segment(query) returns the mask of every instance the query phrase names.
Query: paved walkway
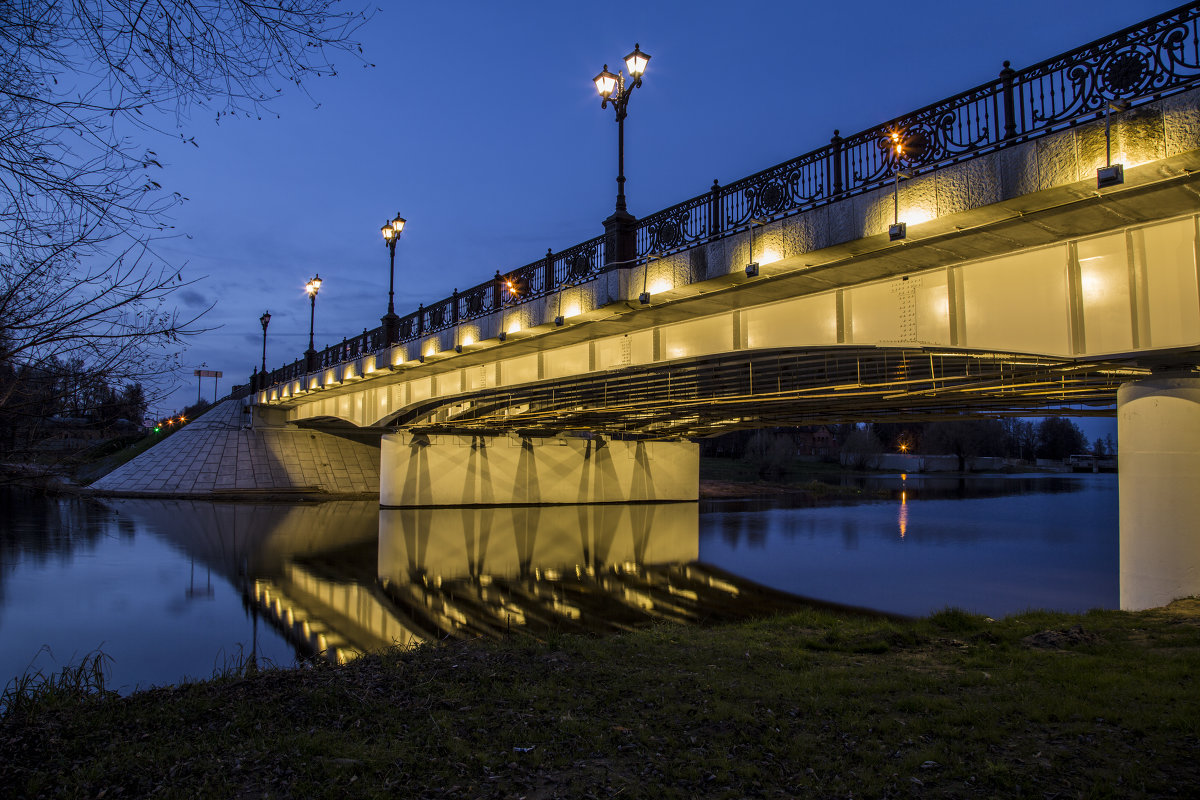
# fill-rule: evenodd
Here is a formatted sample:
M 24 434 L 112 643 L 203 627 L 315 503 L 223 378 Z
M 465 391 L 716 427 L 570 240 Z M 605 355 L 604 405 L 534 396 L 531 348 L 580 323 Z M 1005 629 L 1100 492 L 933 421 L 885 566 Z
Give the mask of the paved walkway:
M 145 496 L 188 496 L 243 493 L 288 493 L 305 492 L 349 496 L 379 494 L 380 447 L 318 431 L 290 426 L 252 430 L 245 426 L 241 400 L 225 400 L 171 436 L 92 484 L 90 488 L 100 493 Z

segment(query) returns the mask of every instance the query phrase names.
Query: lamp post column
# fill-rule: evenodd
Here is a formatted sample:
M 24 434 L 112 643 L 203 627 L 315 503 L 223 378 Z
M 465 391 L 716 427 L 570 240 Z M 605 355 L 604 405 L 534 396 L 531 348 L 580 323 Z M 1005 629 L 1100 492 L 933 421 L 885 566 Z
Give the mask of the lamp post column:
M 626 265 L 634 262 L 637 256 L 636 235 L 637 219 L 628 213 L 624 188 L 626 179 L 624 173 L 624 122 L 627 115 L 628 103 L 634 89 L 642 85 L 642 77 L 650 56 L 640 51 L 640 46 L 635 44 L 635 50 L 624 58 L 631 78 L 627 84 L 623 71 L 615 75 L 607 70 L 607 64 L 594 80 L 598 91 L 602 98 L 602 108 L 611 103 L 614 108 L 616 121 L 618 125 L 618 166 L 616 207 L 613 214 L 604 221 L 606 237 L 606 263 Z
M 384 224 L 381 230 L 385 240 L 385 244 L 389 249 L 390 262 L 389 281 L 389 299 L 387 312 L 381 319 L 386 345 L 392 345 L 398 340 L 399 328 L 399 319 L 394 310 L 394 272 L 396 245 L 406 223 L 406 220 L 397 214 L 394 219 Z
M 262 357 L 260 375 L 264 377 L 260 380 L 265 381 L 266 367 L 266 344 L 267 330 L 271 317 L 269 311 L 265 311 L 260 320 L 263 332 Z
M 305 354 L 306 360 L 306 372 L 314 372 L 318 366 L 314 338 L 315 324 L 315 301 L 323 281 L 316 274 L 306 285 L 305 289 L 310 298 L 310 336 L 309 347 Z

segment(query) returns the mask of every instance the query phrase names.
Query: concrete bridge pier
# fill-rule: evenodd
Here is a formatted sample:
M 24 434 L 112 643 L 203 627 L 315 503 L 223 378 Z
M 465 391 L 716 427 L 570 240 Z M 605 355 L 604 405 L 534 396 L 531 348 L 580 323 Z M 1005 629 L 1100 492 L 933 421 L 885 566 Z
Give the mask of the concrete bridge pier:
M 537 437 L 517 435 L 428 434 L 403 431 L 382 436 L 380 502 L 383 507 L 412 507 L 535 504 L 571 504 L 685 501 L 698 500 L 698 444 L 685 441 L 628 441 L 591 437 Z
M 1120 563 L 1120 607 L 1125 610 L 1138 610 L 1162 606 L 1180 597 L 1200 594 L 1200 377 L 1155 377 L 1122 385 L 1118 392 Z

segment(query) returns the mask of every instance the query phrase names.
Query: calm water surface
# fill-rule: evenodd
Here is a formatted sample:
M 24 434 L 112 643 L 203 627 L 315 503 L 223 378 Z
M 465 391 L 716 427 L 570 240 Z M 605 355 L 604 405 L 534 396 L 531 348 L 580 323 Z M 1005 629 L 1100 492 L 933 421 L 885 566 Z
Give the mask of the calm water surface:
M 392 642 L 412 642 L 449 635 L 499 635 L 512 630 L 616 630 L 658 619 L 689 621 L 739 618 L 795 602 L 771 590 L 906 614 L 924 614 L 950 605 L 998 617 L 1030 608 L 1073 610 L 1118 606 L 1116 475 L 950 477 L 888 476 L 848 482 L 873 499 L 852 504 L 789 507 L 785 501 L 712 501 L 696 504 L 488 509 L 382 510 L 369 501 L 302 505 L 48 498 L 7 488 L 0 494 L 0 684 L 33 668 L 49 672 L 99 649 L 110 657 L 110 687 L 125 690 L 203 677 L 251 655 L 283 666 L 318 650 L 342 658 Z

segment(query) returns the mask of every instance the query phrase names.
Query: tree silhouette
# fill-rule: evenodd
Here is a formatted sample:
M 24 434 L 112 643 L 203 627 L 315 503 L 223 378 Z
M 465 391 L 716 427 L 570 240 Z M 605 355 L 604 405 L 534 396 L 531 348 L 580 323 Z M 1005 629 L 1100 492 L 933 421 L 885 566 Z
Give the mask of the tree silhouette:
M 172 234 L 169 212 L 185 199 L 181 193 L 164 189 L 159 155 L 144 142 L 167 135 L 195 145 L 183 128 L 193 111 L 258 118 L 285 88 L 307 92 L 307 78 L 335 74 L 332 55 L 362 52 L 350 37 L 368 17 L 360 11 L 331 11 L 335 0 L 295 0 L 285 3 L 220 0 L 199 4 L 177 0 L 32 0 L 0 4 L 0 374 L 0 411 L 22 396 L 22 378 L 56 372 L 65 364 L 79 364 L 76 377 L 110 387 L 137 382 L 153 387 L 176 369 L 183 340 L 201 331 L 199 316 L 180 316 L 170 295 L 192 282 L 156 251 L 156 244 Z

